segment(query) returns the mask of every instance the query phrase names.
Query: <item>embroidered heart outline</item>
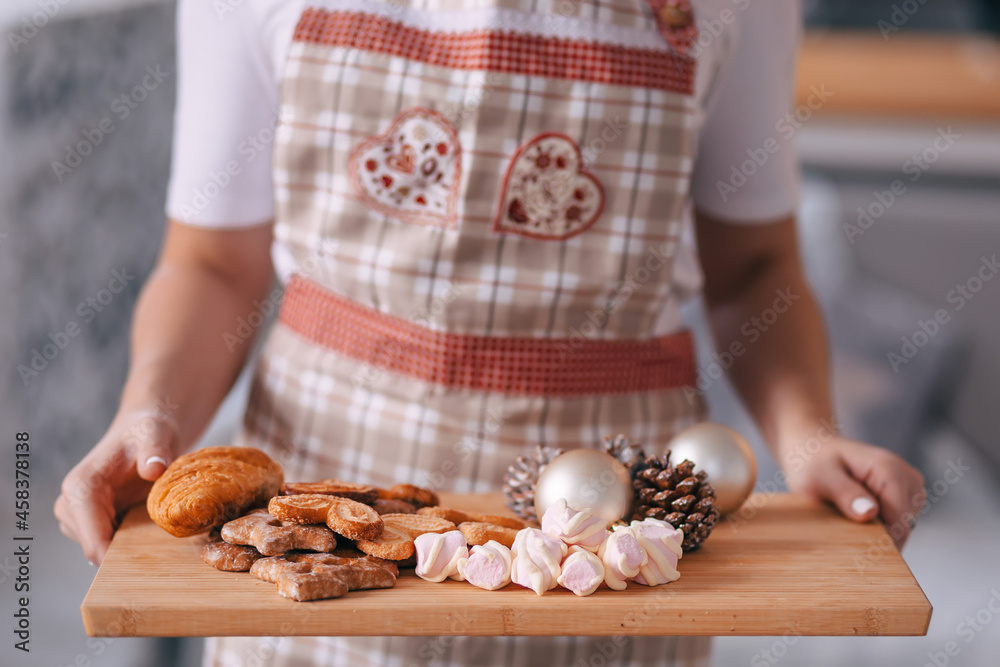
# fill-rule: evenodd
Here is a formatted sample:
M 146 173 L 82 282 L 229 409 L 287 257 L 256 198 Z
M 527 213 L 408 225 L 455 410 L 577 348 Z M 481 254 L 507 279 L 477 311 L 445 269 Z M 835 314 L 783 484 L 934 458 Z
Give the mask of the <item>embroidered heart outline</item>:
M 456 129 L 444 115 L 432 109 L 414 106 L 398 114 L 384 131 L 365 138 L 352 149 L 348 159 L 348 173 L 351 187 L 364 205 L 392 219 L 407 223 L 455 229 L 458 225 L 458 205 L 461 176 L 461 147 Z
M 545 131 L 519 146 L 508 162 L 501 187 L 501 192 L 492 228 L 494 233 L 509 233 L 542 240 L 564 240 L 580 234 L 595 224 L 604 210 L 605 196 L 603 185 L 584 165 L 580 146 L 566 134 Z

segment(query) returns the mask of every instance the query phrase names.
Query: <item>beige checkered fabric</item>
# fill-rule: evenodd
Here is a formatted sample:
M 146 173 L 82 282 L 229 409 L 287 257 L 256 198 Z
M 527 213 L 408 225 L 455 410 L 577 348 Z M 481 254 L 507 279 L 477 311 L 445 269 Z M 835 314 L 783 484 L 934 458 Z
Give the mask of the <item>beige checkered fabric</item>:
M 375 30 L 368 49 L 297 38 L 288 55 L 276 152 L 277 241 L 292 252 L 298 275 L 365 306 L 448 333 L 546 338 L 641 339 L 652 337 L 654 323 L 671 291 L 672 261 L 691 173 L 694 105 L 691 95 L 668 88 L 509 71 L 505 57 L 494 58 L 498 71 L 431 64 L 436 50 L 411 45 L 415 29 L 459 33 L 489 10 L 512 31 L 532 21 L 561 39 L 610 40 L 660 45 L 643 55 L 671 68 L 672 58 L 646 0 L 405 0 L 388 5 L 358 0 L 327 0 L 311 8 L 337 9 L 355 21 L 342 31 Z M 313 343 L 279 322 L 271 331 L 254 375 L 250 401 L 238 444 L 264 448 L 284 466 L 287 479 L 307 480 L 330 476 L 382 485 L 407 482 L 453 492 L 497 491 L 507 465 L 534 446 L 598 447 L 605 435 L 624 432 L 657 454 L 675 431 L 704 417 L 703 405 L 679 388 L 656 392 L 575 396 L 513 396 L 438 386 L 344 356 Z M 285 638 L 215 638 L 206 647 L 205 666 L 420 665 L 707 665 L 709 644 L 705 638 Z M 579 198 L 603 195 L 592 224 L 580 224 L 567 213 L 562 225 L 574 232 L 562 239 L 519 234 L 508 215 L 507 176 L 517 150 L 546 133 L 558 133 L 557 147 L 576 145 L 581 162 L 569 170 L 590 183 Z M 392 196 L 377 149 L 415 126 L 401 121 L 418 109 L 421 118 L 444 119 L 455 130 L 434 135 L 443 144 L 437 157 L 460 156 L 460 167 L 427 171 L 446 187 L 426 192 L 439 200 L 447 187 L 458 196 L 446 215 L 393 217 Z M 366 12 L 407 26 L 406 43 L 389 45 L 414 56 L 388 54 Z M 625 57 L 617 47 L 563 65 L 596 71 L 608 64 L 600 59 Z M 420 161 L 400 152 L 395 166 L 416 176 Z M 521 165 L 525 183 L 530 187 L 531 168 Z

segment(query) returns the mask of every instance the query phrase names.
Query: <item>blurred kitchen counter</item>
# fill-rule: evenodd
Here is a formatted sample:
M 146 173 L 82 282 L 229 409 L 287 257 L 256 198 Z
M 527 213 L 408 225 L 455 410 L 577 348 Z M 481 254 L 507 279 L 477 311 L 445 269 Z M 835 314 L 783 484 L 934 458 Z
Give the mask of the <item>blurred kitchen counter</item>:
M 877 30 L 861 32 L 841 31 L 809 31 L 804 38 L 798 77 L 798 103 L 806 104 L 813 88 L 824 87 L 833 94 L 816 113 L 822 116 L 860 116 L 872 118 L 917 119 L 971 119 L 1000 122 L 1000 41 L 977 34 L 939 34 L 892 32 L 885 37 Z

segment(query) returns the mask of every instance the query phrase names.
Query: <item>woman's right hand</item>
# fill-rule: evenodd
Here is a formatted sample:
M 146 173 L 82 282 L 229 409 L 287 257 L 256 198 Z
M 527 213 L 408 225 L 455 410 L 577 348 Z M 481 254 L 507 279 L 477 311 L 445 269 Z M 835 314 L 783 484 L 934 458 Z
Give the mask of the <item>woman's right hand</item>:
M 65 535 L 80 544 L 87 558 L 96 566 L 102 562 L 121 517 L 128 508 L 144 500 L 152 484 L 163 472 L 173 459 L 178 447 L 178 429 L 168 406 L 161 405 L 142 409 L 133 409 L 119 413 L 100 442 L 68 473 L 61 485 L 61 493 L 55 503 L 55 514 Z

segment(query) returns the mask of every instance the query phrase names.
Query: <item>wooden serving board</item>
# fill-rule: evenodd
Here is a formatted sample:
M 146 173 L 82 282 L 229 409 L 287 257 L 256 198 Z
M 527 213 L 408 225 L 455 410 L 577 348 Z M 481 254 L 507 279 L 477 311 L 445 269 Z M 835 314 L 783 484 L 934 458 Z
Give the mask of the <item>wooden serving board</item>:
M 560 587 L 541 596 L 514 584 L 493 593 L 462 582 L 427 583 L 410 570 L 403 570 L 394 589 L 352 592 L 338 599 L 298 603 L 278 596 L 275 587 L 246 574 L 217 571 L 200 560 L 199 549 L 206 537 L 174 538 L 150 521 L 144 507 L 134 508 L 126 517 L 82 605 L 83 624 L 90 636 L 405 635 L 900 635 L 926 635 L 932 609 L 930 603 L 879 523 L 857 525 L 837 515 L 833 509 L 789 495 L 758 495 L 751 498 L 738 521 L 723 520 L 701 550 L 684 556 L 678 567 L 682 577 L 672 584 L 651 588 L 632 583 L 621 593 L 603 587 L 590 597 L 578 597 Z M 501 495 L 443 495 L 443 504 L 473 511 L 504 512 Z

